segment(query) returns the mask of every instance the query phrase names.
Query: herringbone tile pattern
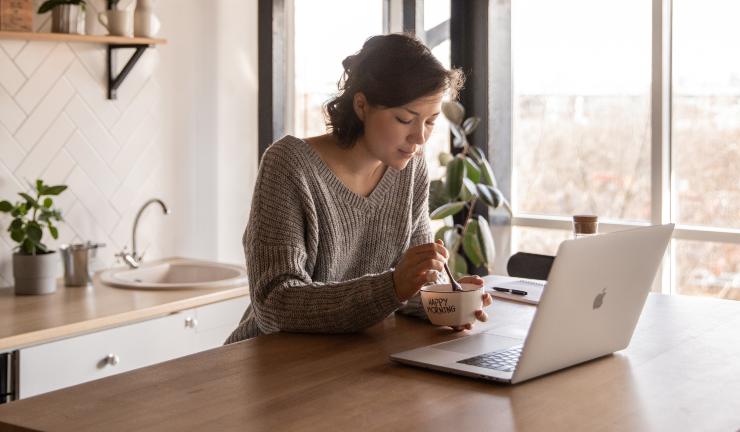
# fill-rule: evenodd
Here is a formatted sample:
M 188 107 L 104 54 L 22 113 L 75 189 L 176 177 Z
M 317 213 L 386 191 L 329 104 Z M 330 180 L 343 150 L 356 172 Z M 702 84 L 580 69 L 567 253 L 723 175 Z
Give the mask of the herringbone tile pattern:
M 0 199 L 15 199 L 17 192 L 29 189 L 28 183 L 40 178 L 51 184 L 67 184 L 70 188 L 55 201 L 62 210 L 66 221 L 59 227 L 60 239 L 54 242 L 46 233 L 45 240 L 55 247 L 62 243 L 91 240 L 108 244 L 100 256 L 99 265 L 111 265 L 114 261 L 113 255 L 130 242 L 130 233 L 133 216 L 140 205 L 153 194 L 159 194 L 159 186 L 170 183 L 163 177 L 167 161 L 159 135 L 161 89 L 153 75 L 160 58 L 157 49 L 148 50 L 119 89 L 117 101 L 106 100 L 105 47 L 96 44 L 36 42 L 0 40 Z M 6 232 L 9 218 L 0 216 L 0 286 L 12 285 L 12 250 L 14 245 Z M 143 247 L 150 243 L 155 251 L 158 230 L 143 228 L 139 242 Z M 103 9 L 104 0 L 88 1 L 88 15 Z M 47 30 L 49 16 L 36 16 L 36 29 Z M 123 52 L 118 62 L 120 68 L 131 53 Z

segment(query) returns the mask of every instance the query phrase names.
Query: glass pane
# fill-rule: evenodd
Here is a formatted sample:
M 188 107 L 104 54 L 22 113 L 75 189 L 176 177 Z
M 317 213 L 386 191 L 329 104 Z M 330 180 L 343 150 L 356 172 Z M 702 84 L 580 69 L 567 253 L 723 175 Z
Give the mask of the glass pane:
M 674 218 L 678 223 L 740 229 L 740 116 L 740 56 L 736 55 L 740 45 L 740 26 L 736 25 L 740 12 L 740 2 L 733 0 L 675 0 L 673 16 L 673 127 L 672 131 L 674 183 L 673 204 Z
M 445 168 L 439 164 L 438 155 L 442 152 L 448 152 L 450 149 L 450 130 L 448 122 L 441 114 L 435 123 L 435 127 L 425 147 L 425 154 L 431 180 L 432 179 L 440 179 L 445 173 Z M 450 0 L 428 0 L 424 2 L 424 26 L 426 31 L 441 23 L 450 19 L 451 6 L 450 5 Z M 430 47 L 434 56 L 440 61 L 443 66 L 449 69 L 451 65 L 450 41 L 447 39 L 436 46 Z
M 725 243 L 716 243 L 681 240 L 674 240 L 675 250 L 676 274 L 673 292 L 678 294 L 708 296 L 729 299 L 740 300 L 740 245 Z
M 594 213 L 605 219 L 649 220 L 650 215 L 650 128 L 651 30 L 651 2 L 642 0 L 609 0 L 594 2 L 590 0 L 529 0 L 512 3 L 513 123 L 513 204 L 517 212 L 567 216 L 579 213 Z
M 316 1 L 306 0 L 295 0 L 295 101 L 294 134 L 300 137 L 316 136 L 327 132 L 322 108 L 324 103 L 337 92 L 337 83 L 343 72 L 341 63 L 344 58 L 360 50 L 366 39 L 373 35 L 382 34 L 383 28 L 382 14 L 383 10 L 382 0 L 322 0 L 319 7 Z
M 548 229 L 515 226 L 512 229 L 512 237 L 511 248 L 512 254 L 519 252 L 524 252 L 551 255 L 556 255 L 558 247 L 562 241 L 572 239 L 573 235 L 571 231 Z

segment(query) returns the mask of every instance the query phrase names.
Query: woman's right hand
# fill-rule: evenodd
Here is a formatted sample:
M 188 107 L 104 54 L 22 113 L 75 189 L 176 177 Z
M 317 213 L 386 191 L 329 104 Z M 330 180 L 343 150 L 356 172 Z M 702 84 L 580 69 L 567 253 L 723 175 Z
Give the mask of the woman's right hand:
M 396 295 L 401 302 L 406 301 L 415 295 L 421 288 L 426 283 L 430 281 L 430 270 L 434 270 L 438 272 L 444 272 L 444 264 L 447 260 L 448 252 L 440 239 L 435 243 L 431 243 L 419 245 L 408 249 L 401 258 L 393 273 L 394 282 Z

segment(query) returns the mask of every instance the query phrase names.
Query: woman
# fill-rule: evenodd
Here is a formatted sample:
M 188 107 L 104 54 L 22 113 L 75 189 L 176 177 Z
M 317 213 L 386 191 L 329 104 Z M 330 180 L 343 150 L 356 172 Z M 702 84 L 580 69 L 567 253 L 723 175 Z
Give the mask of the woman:
M 394 34 L 369 38 L 360 52 L 343 60 L 344 73 L 339 95 L 326 104 L 326 114 L 331 133 L 303 140 L 288 135 L 272 144 L 263 155 L 255 188 L 250 218 L 243 240 L 250 283 L 251 304 L 238 327 L 228 339 L 228 343 L 278 331 L 336 333 L 358 331 L 381 321 L 395 310 L 423 316 L 418 293 L 424 283 L 435 280 L 449 254 L 441 242 L 433 243 L 428 214 L 428 175 L 422 151 L 441 109 L 442 98 L 447 90 L 454 98 L 462 83 L 460 71 L 447 71 L 422 43 L 410 36 Z M 482 285 L 482 278 L 473 275 L 460 281 Z M 486 313 L 478 310 L 477 319 L 486 321 Z M 491 303 L 490 295 L 484 294 L 484 306 Z

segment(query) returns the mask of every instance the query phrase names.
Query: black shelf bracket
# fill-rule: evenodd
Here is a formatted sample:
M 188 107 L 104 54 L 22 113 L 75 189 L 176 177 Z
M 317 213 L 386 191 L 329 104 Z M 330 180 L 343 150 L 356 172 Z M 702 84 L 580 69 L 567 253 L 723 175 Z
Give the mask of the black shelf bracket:
M 116 99 L 116 93 L 118 88 L 123 82 L 131 70 L 141 57 L 147 48 L 151 47 L 153 45 L 143 44 L 126 44 L 118 45 L 108 44 L 107 47 L 108 91 L 108 99 L 112 100 Z M 116 68 L 114 50 L 119 49 L 131 49 L 135 49 L 135 51 L 118 75 L 115 78 L 113 75 Z

